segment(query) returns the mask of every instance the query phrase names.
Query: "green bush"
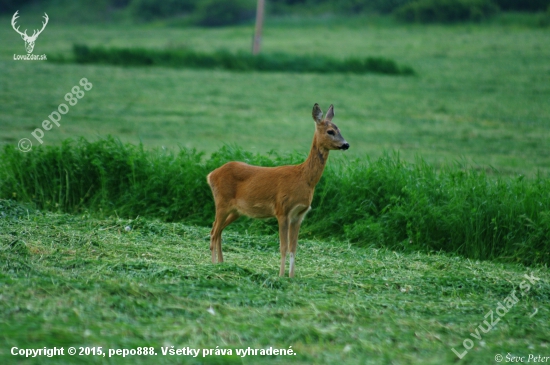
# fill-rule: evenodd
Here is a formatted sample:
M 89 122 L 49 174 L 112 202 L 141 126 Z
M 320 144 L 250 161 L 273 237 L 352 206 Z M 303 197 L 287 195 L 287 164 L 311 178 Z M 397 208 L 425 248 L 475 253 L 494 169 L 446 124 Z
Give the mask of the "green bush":
M 189 14 L 195 10 L 198 0 L 165 0 L 161 1 L 151 0 L 133 0 L 130 5 L 131 12 L 133 13 L 136 18 L 147 21 L 155 19 L 172 17 L 181 14 Z
M 400 6 L 412 1 L 413 0 L 342 0 L 338 1 L 332 0 L 273 0 L 267 2 L 269 12 L 274 14 L 297 13 L 305 13 L 316 14 L 329 12 L 340 13 L 354 14 L 362 12 L 376 12 L 384 14 L 390 13 Z
M 399 7 L 411 2 L 413 0 L 345 0 L 336 3 L 345 10 L 349 11 L 353 13 L 360 12 L 373 11 L 378 12 L 384 14 L 388 14 L 392 12 Z
M 253 0 L 235 0 L 231 1 L 223 0 L 203 0 L 198 3 L 196 11 L 193 16 L 194 20 L 193 21 L 196 25 L 205 26 L 214 26 L 212 27 L 234 25 L 249 21 L 254 19 L 256 11 L 256 2 Z
M 503 11 L 520 11 L 537 12 L 543 11 L 550 6 L 550 0 L 493 0 Z
M 375 161 L 367 159 L 348 161 L 343 158 L 329 165 L 316 189 L 311 211 L 303 223 L 302 236 L 336 237 L 360 245 L 386 246 L 393 249 L 454 252 L 473 259 L 496 259 L 527 264 L 550 264 L 550 179 L 544 176 L 528 179 L 521 176 L 511 178 L 487 177 L 484 173 L 459 165 L 443 167 L 440 171 L 420 160 L 415 164 L 404 163 L 396 156 L 387 155 Z M 306 157 L 302 155 L 282 156 L 272 153 L 267 156 L 246 152 L 236 147 L 226 146 L 208 158 L 194 150 L 181 150 L 175 154 L 162 150 L 145 151 L 143 147 L 126 144 L 112 138 L 93 142 L 82 139 L 76 142 L 65 141 L 60 147 L 39 147 L 28 153 L 23 153 L 8 145 L 0 153 L 0 198 L 32 203 L 37 208 L 76 213 L 86 211 L 102 215 L 116 214 L 125 217 L 143 216 L 210 226 L 214 217 L 214 205 L 205 175 L 226 162 L 235 160 L 265 166 L 301 163 Z M 242 218 L 232 225 L 232 229 L 251 232 L 277 232 L 277 221 L 247 220 Z
M 322 56 L 298 56 L 286 54 L 261 54 L 256 56 L 246 52 L 232 53 L 222 50 L 211 53 L 203 53 L 185 49 L 154 50 L 148 49 L 127 49 L 96 47 L 90 47 L 83 45 L 74 45 L 74 60 L 78 63 L 88 64 L 92 63 L 109 64 L 125 66 L 160 66 L 210 69 L 214 68 L 238 71 L 296 72 L 331 73 L 377 73 L 393 75 L 414 75 L 414 70 L 407 66 L 400 66 L 392 60 L 378 57 L 358 58 L 351 58 L 340 60 Z M 65 61 L 52 55 L 48 59 L 52 61 Z
M 539 20 L 538 21 L 538 25 L 541 27 L 550 27 L 550 6 L 549 4 L 547 11 L 544 13 L 540 14 Z
M 385 14 L 394 12 L 395 10 L 408 4 L 418 2 L 418 0 L 342 0 L 338 1 L 332 0 L 273 0 L 268 2 L 269 8 L 273 12 L 279 14 L 291 12 L 298 12 L 303 13 L 307 12 L 314 13 L 325 12 L 329 11 L 342 13 L 375 12 Z M 498 6 L 504 11 L 520 11 L 537 12 L 544 11 L 550 4 L 550 0 L 492 0 L 492 2 Z M 453 0 L 449 2 L 456 3 L 460 7 L 460 0 Z
M 403 21 L 409 22 L 430 23 L 449 23 L 465 21 L 479 21 L 488 18 L 498 12 L 498 6 L 489 0 L 418 0 L 413 2 L 406 4 L 396 10 L 394 13 L 397 18 Z

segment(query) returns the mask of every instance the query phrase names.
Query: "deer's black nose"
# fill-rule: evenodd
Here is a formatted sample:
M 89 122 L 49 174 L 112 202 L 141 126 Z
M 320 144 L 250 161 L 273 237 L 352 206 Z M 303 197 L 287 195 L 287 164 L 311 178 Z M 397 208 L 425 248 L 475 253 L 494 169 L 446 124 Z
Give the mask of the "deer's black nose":
M 341 147 L 340 145 L 340 149 L 345 150 L 349 149 L 350 146 L 349 143 L 345 142 L 347 143 L 344 143 Z

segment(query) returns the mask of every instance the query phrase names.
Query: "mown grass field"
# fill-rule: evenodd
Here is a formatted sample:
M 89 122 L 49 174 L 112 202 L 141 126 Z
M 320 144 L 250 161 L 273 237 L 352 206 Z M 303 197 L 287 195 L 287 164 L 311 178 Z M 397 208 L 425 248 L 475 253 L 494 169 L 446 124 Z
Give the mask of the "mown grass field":
M 130 364 L 258 364 L 269 363 L 292 364 L 451 364 L 458 360 L 451 347 L 463 354 L 462 341 L 467 338 L 474 340 L 475 346 L 460 362 L 466 364 L 491 364 L 496 354 L 526 356 L 533 354 L 548 355 L 549 277 L 546 269 L 475 261 L 439 254 L 403 254 L 382 249 L 362 248 L 336 241 L 302 240 L 298 249 L 297 279 L 277 278 L 279 256 L 276 236 L 251 236 L 226 232 L 224 246 L 226 263 L 217 266 L 210 263 L 208 229 L 177 223 L 169 224 L 143 219 L 97 219 L 87 215 L 70 215 L 34 212 L 0 200 L 4 217 L 0 222 L 0 358 L 2 363 L 49 364 L 81 363 Z M 22 359 L 11 356 L 9 351 L 14 345 L 20 348 L 102 346 L 104 350 L 118 348 L 155 347 L 159 357 L 106 358 L 93 356 Z M 501 319 L 496 327 L 476 341 L 470 334 L 514 289 L 519 300 Z M 233 357 L 180 357 L 161 356 L 161 346 L 233 349 Z M 235 356 L 235 349 L 249 347 L 262 349 L 270 346 L 287 349 L 291 346 L 297 355 L 290 357 Z M 540 279 L 522 296 L 525 273 Z
M 2 196 L 0 202 L 0 364 L 139 363 L 226 364 L 454 364 L 458 359 L 451 349 L 464 353 L 463 341 L 470 338 L 475 346 L 459 362 L 465 364 L 493 364 L 497 354 L 550 356 L 548 267 L 473 260 L 438 252 L 420 253 L 393 251 L 363 243 L 361 247 L 343 239 L 301 238 L 298 250 L 296 279 L 277 277 L 279 252 L 276 234 L 260 236 L 229 229 L 224 235 L 225 264 L 211 265 L 207 227 L 192 226 L 187 222 L 165 223 L 149 218 L 112 216 L 85 210 L 74 215 L 38 211 Z M 212 153 L 228 142 L 254 152 L 307 153 L 313 132 L 310 107 L 317 101 L 326 110 L 331 102 L 336 106 L 336 121 L 352 148 L 345 154 L 351 158 L 376 158 L 388 150 L 398 150 L 402 159 L 413 162 L 417 154 L 435 166 L 457 159 L 492 174 L 512 175 L 550 172 L 548 145 L 550 118 L 550 76 L 548 30 L 510 23 L 471 24 L 451 26 L 398 25 L 385 18 L 329 18 L 319 19 L 285 19 L 268 22 L 264 36 L 264 51 L 337 57 L 380 56 L 411 66 L 419 73 L 414 78 L 373 75 L 251 73 L 140 67 L 134 68 L 13 61 L 13 54 L 24 54 L 23 40 L 9 27 L 9 17 L 0 20 L 0 126 L 0 143 L 14 146 L 38 127 L 84 76 L 95 86 L 61 119 L 61 125 L 45 133 L 43 145 L 58 145 L 66 138 L 115 136 L 124 141 L 177 150 L 177 145 Z M 122 47 L 188 47 L 204 52 L 218 49 L 249 50 L 253 27 L 245 26 L 209 30 L 171 27 L 159 22 L 147 25 L 78 25 L 56 21 L 55 12 L 48 10 L 50 23 L 37 42 L 34 54 L 69 54 L 74 43 Z M 234 349 L 232 357 L 191 358 L 187 357 L 96 357 L 92 356 L 24 359 L 9 354 L 13 345 L 20 348 L 101 346 L 105 349 L 153 346 L 160 355 L 162 346 Z M 492 330 L 475 338 L 471 334 L 515 289 L 519 299 Z M 251 347 L 293 348 L 296 357 L 236 357 L 235 349 Z M 528 273 L 540 279 L 527 291 L 519 288 Z M 331 157 L 330 164 L 345 164 L 345 159 Z
M 413 161 L 416 153 L 432 163 L 463 158 L 484 170 L 490 164 L 504 173 L 534 174 L 537 170 L 550 171 L 550 155 L 547 149 L 550 119 L 550 68 L 544 60 L 549 58 L 548 29 L 496 24 L 443 26 L 406 26 L 375 18 L 330 18 L 302 22 L 293 19 L 274 21 L 266 26 L 263 51 L 297 54 L 317 54 L 340 58 L 355 56 L 386 57 L 415 68 L 418 77 L 254 73 L 98 66 L 61 65 L 39 62 L 13 61 L 13 54 L 25 53 L 22 41 L 9 26 L 0 29 L 3 45 L 0 52 L 0 101 L 0 143 L 14 144 L 31 133 L 63 100 L 64 95 L 85 76 L 95 87 L 64 117 L 63 126 L 49 132 L 44 143 L 55 144 L 68 137 L 112 134 L 132 143 L 142 140 L 147 146 L 192 147 L 211 153 L 225 143 L 236 143 L 252 151 L 307 152 L 313 130 L 309 109 L 317 101 L 326 109 L 330 103 L 335 104 L 336 120 L 352 147 L 348 155 L 378 157 L 386 150 L 399 150 L 404 158 Z M 252 26 L 245 26 L 210 30 L 170 27 L 159 24 L 137 26 L 99 25 L 67 25 L 54 21 L 56 15 L 50 14 L 52 20 L 37 42 L 35 54 L 70 54 L 73 43 L 123 47 L 189 47 L 203 52 L 222 48 L 236 51 L 249 49 Z

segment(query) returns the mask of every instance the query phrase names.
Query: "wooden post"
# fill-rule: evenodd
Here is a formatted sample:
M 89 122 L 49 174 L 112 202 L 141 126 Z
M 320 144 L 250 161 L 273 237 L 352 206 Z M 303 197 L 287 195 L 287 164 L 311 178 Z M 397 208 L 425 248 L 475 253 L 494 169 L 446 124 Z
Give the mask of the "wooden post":
M 261 43 L 261 39 L 263 24 L 264 14 L 264 10 L 265 0 L 258 0 L 257 5 L 256 19 L 255 26 L 255 32 L 253 42 L 253 47 L 252 51 L 253 55 L 259 54 L 260 50 Z

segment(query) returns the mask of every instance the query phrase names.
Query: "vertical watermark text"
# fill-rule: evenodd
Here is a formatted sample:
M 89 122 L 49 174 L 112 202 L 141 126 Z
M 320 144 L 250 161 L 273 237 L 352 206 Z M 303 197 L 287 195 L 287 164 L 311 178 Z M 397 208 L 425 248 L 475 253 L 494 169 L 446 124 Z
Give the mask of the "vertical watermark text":
M 483 334 L 492 330 L 496 325 L 508 312 L 508 311 L 518 303 L 520 298 L 516 297 L 516 289 L 513 289 L 511 293 L 501 302 L 498 302 L 495 311 L 491 310 L 484 315 L 485 320 L 477 326 L 474 332 L 469 334 L 475 340 L 481 341 Z M 532 274 L 530 275 L 526 274 L 523 276 L 527 279 L 521 282 L 519 286 L 521 290 L 519 293 L 522 297 L 530 291 L 532 285 L 534 285 L 541 280 Z M 464 350 L 460 349 L 458 351 L 454 348 L 450 348 L 456 356 L 461 360 L 475 345 L 473 340 L 469 338 L 465 338 L 462 343 Z M 536 314 L 538 310 L 534 310 L 536 311 L 529 316 L 532 317 Z M 499 362 L 497 358 L 494 359 Z

